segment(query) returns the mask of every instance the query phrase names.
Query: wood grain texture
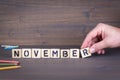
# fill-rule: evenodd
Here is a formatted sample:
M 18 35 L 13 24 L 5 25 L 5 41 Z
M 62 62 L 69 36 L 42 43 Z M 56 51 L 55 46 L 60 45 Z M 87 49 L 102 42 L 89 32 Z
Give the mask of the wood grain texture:
M 0 0 L 0 44 L 7 44 L 26 45 L 49 45 L 68 46 L 75 45 L 80 46 L 87 33 L 93 28 L 95 27 L 97 23 L 101 22 L 109 24 L 116 26 L 120 26 L 120 0 L 72 0 Z
M 39 59 L 34 58 L 24 59 L 25 58 L 12 59 L 11 57 L 12 52 L 10 51 L 6 51 L 2 49 L 4 48 L 0 48 L 0 59 L 7 60 L 15 60 L 19 61 L 22 68 L 13 70 L 0 71 L 0 79 L 3 80 L 120 80 L 120 49 L 112 49 L 106 50 L 106 54 L 102 55 L 96 54 L 95 56 L 95 54 L 88 58 L 83 59 L 81 58 L 74 59 L 72 58 L 65 58 L 67 59 L 59 58 L 49 59 L 45 58 L 43 59 L 39 58 Z M 32 48 L 36 48 L 36 46 L 32 46 L 30 47 L 29 45 L 25 47 Z M 26 46 L 20 46 L 23 48 Z M 40 47 L 39 45 L 38 47 Z

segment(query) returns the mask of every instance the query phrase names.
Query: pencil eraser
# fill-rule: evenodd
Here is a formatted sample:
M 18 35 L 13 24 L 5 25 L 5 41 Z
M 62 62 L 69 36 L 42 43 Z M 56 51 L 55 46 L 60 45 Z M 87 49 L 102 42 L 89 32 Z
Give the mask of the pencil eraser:
M 70 58 L 79 58 L 80 56 L 80 50 L 78 49 L 70 49 Z
M 32 48 L 32 58 L 41 58 L 41 49 L 36 48 Z
M 61 49 L 61 58 L 69 58 L 70 56 L 70 50 L 68 49 Z
M 49 54 L 51 54 L 51 58 L 60 58 L 60 49 L 51 49 L 51 53 Z
M 91 56 L 90 49 L 89 48 L 85 48 L 80 50 L 82 58 L 90 57 Z
M 31 50 L 32 49 L 27 48 L 23 48 L 22 51 L 22 58 L 32 58 L 31 55 L 32 57 L 31 53 L 32 55 Z
M 12 49 L 12 58 L 21 58 L 21 49 Z
M 41 53 L 42 51 L 42 58 L 50 58 L 50 49 L 42 49 Z

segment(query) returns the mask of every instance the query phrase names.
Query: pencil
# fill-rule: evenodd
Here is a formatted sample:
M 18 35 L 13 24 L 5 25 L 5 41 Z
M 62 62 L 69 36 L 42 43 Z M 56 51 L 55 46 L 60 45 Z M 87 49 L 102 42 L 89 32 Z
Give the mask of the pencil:
M 1 67 L 0 70 L 10 70 L 14 69 L 21 68 L 21 66 L 10 66 L 8 67 Z
M 0 67 L 11 66 L 16 66 L 16 64 L 8 63 L 0 63 Z
M 20 63 L 18 61 L 14 61 L 6 60 L 0 60 L 0 63 L 12 63 L 18 65 Z

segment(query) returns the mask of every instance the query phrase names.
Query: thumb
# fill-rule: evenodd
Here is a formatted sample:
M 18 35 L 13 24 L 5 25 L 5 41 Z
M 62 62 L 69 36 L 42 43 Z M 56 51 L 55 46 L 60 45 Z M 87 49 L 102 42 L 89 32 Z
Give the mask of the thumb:
M 90 48 L 90 53 L 94 53 L 98 51 L 99 50 L 106 48 L 107 46 L 104 40 L 102 41 L 101 41 L 92 45 Z

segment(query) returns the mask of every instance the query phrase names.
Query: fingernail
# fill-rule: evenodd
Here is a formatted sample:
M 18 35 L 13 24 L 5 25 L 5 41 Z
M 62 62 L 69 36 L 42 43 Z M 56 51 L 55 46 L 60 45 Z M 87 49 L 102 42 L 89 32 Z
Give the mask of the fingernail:
M 95 49 L 94 48 L 90 48 L 90 53 L 95 53 Z

